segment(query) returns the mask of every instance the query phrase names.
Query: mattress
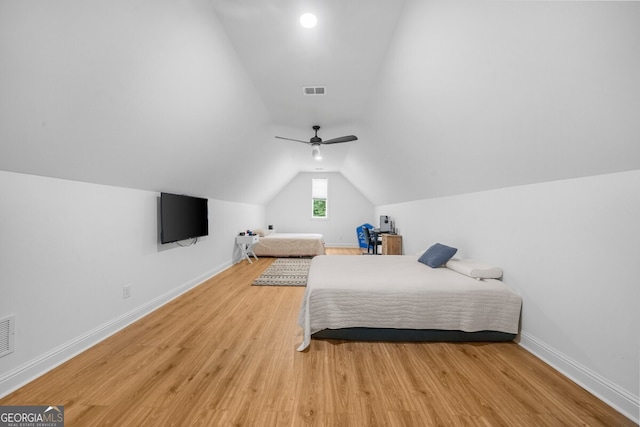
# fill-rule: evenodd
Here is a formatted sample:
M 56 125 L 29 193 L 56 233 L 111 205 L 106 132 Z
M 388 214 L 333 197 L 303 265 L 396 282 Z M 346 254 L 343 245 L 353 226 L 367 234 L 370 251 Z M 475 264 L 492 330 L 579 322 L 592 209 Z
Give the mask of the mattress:
M 306 256 L 325 255 L 325 250 L 323 236 L 322 234 L 304 233 L 272 233 L 260 238 L 258 243 L 254 245 L 253 250 L 257 256 L 285 257 L 296 256 Z
M 301 351 L 309 346 L 312 334 L 325 329 L 358 328 L 378 328 L 461 331 L 465 332 L 494 331 L 517 335 L 522 301 L 520 296 L 501 281 L 492 279 L 477 280 L 444 267 L 433 269 L 417 261 L 417 256 L 389 255 L 385 256 L 318 256 L 312 260 L 305 292 L 298 317 L 298 323 L 303 329 L 303 341 L 297 350 Z

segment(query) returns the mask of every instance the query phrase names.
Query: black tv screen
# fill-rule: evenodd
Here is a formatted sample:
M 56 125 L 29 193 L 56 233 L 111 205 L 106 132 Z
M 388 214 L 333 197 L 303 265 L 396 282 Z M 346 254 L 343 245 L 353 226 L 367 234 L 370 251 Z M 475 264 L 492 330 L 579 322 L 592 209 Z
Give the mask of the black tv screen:
M 160 205 L 161 215 L 161 243 L 164 244 L 208 235 L 208 199 L 167 193 L 161 193 Z

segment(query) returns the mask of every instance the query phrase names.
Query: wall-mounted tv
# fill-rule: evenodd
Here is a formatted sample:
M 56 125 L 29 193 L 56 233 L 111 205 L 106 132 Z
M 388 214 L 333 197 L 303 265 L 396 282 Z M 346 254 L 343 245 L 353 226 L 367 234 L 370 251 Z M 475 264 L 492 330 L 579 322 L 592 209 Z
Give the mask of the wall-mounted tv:
M 208 199 L 167 193 L 161 193 L 160 203 L 161 231 L 161 243 L 164 244 L 208 235 Z

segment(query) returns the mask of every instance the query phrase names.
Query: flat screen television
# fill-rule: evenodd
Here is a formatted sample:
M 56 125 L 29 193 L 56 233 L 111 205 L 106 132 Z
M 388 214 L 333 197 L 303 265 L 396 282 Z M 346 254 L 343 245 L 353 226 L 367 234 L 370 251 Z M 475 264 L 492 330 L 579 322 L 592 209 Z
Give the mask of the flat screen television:
M 161 243 L 164 244 L 208 235 L 208 199 L 167 193 L 161 193 L 160 203 L 161 231 Z

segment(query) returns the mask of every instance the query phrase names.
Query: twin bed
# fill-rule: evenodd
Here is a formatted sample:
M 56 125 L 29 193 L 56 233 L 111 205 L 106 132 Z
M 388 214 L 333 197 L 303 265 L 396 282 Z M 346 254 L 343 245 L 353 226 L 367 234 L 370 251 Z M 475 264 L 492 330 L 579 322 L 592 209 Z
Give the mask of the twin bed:
M 384 256 L 316 256 L 311 264 L 306 288 L 297 323 L 303 328 L 303 341 L 297 350 L 302 351 L 310 345 L 311 337 L 322 338 L 372 340 L 433 341 L 511 341 L 517 335 L 522 301 L 520 296 L 500 280 L 483 278 L 485 272 L 492 271 L 475 268 L 478 264 L 457 264 L 455 259 L 449 267 L 432 268 L 418 261 L 418 256 L 388 255 Z
M 323 234 L 303 233 L 278 233 L 261 230 L 254 230 L 259 237 L 259 242 L 253 246 L 253 251 L 258 257 L 262 256 L 273 257 L 291 257 L 308 256 L 325 255 L 325 250 Z

